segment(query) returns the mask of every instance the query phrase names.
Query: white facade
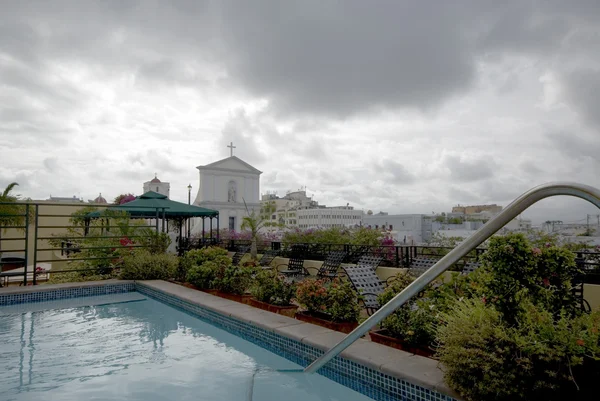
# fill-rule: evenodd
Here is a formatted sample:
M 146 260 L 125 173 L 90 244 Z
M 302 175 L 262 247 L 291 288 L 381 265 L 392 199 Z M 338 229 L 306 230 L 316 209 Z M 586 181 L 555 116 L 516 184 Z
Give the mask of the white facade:
M 151 191 L 164 195 L 168 198 L 170 197 L 170 183 L 160 181 L 156 176 L 151 180 L 143 183 L 143 193 Z
M 365 215 L 363 219 L 363 224 L 372 228 L 379 229 L 384 229 L 390 232 L 396 241 L 401 244 L 417 245 L 425 242 L 431 238 L 432 232 L 432 220 L 430 216 L 418 214 L 390 215 L 386 214 Z
M 255 210 L 258 214 L 260 208 L 259 189 L 261 172 L 234 155 L 225 159 L 203 166 L 198 166 L 199 174 L 199 181 L 198 192 L 193 204 L 199 206 L 219 211 L 219 227 L 240 231 L 242 220 L 246 213 L 245 202 L 249 211 Z M 192 232 L 197 233 L 202 231 L 201 219 L 196 219 L 192 228 Z M 216 229 L 215 222 L 212 229 Z
M 358 226 L 362 224 L 363 213 L 362 210 L 355 210 L 350 207 L 326 207 L 328 208 L 304 209 L 299 209 L 295 211 L 296 215 L 297 227 L 304 229 L 313 228 L 349 227 Z
M 261 201 L 264 207 L 269 203 L 275 210 L 270 217 L 271 222 L 283 225 L 290 228 L 297 227 L 302 229 L 317 228 L 346 227 L 352 227 L 362 225 L 363 210 L 356 210 L 348 205 L 335 207 L 327 207 L 323 205 L 319 205 L 318 202 L 307 196 L 305 190 L 298 190 L 300 191 L 290 192 L 281 198 L 272 193 L 264 194 Z

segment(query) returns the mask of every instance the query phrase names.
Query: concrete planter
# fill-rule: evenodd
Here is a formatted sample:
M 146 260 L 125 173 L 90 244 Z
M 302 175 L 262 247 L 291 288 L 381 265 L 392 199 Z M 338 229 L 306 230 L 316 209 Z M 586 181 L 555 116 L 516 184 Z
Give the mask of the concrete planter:
M 353 330 L 358 326 L 358 322 L 334 322 L 330 320 L 327 320 L 327 315 L 310 313 L 308 312 L 298 312 L 295 316 L 296 319 L 309 323 L 315 324 L 324 327 L 328 328 L 332 330 L 339 331 L 345 333 L 349 333 Z
M 248 304 L 251 306 L 271 312 L 276 313 L 293 318 L 297 312 L 298 306 L 293 305 L 287 306 L 280 306 L 274 305 L 251 298 Z

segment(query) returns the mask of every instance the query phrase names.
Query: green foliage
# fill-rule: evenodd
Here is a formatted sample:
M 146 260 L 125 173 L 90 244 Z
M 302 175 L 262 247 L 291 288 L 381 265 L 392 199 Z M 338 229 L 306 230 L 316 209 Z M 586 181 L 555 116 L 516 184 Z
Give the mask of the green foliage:
M 434 322 L 436 313 L 435 304 L 431 299 L 418 298 L 410 301 L 396 310 L 382 321 L 381 326 L 386 329 L 391 336 L 401 339 L 411 346 L 428 345 L 433 341 L 435 334 L 435 327 Z M 399 273 L 382 294 L 378 295 L 378 301 L 380 305 L 384 305 L 414 281 L 414 277 L 404 273 Z
M 27 206 L 21 205 L 17 203 L 19 199 L 19 195 L 12 195 L 11 193 L 18 184 L 14 182 L 8 185 L 0 195 L 0 236 L 8 227 L 17 226 L 24 226 L 26 221 Z M 35 215 L 34 208 L 30 206 L 29 211 L 29 221 L 33 221 Z M 24 228 L 19 228 L 19 230 L 24 231 Z
M 171 254 L 153 254 L 144 248 L 130 253 L 123 258 L 123 263 L 120 274 L 120 278 L 126 280 L 165 280 L 174 278 L 177 272 L 178 260 L 176 256 Z
M 521 303 L 523 296 L 531 296 L 536 304 L 540 304 L 552 313 L 558 313 L 564 309 L 569 313 L 574 315 L 577 311 L 578 303 L 571 290 L 573 278 L 582 272 L 574 262 L 574 255 L 566 249 L 551 245 L 543 248 L 532 247 L 523 234 L 514 234 L 503 237 L 495 237 L 490 240 L 488 250 L 482 257 L 483 269 L 489 273 L 488 279 L 484 283 L 484 299 L 493 304 L 496 308 L 508 321 L 513 322 L 523 306 Z
M 228 265 L 221 273 L 218 272 L 213 282 L 213 286 L 220 291 L 228 293 L 241 295 L 245 293 L 252 283 L 252 278 L 255 272 L 253 268 L 249 267 Z
M 100 269 L 92 268 L 87 261 L 74 261 L 69 263 L 66 267 L 61 267 L 60 270 L 67 272 L 52 273 L 47 283 L 50 284 L 56 284 L 72 282 L 101 281 L 100 280 L 114 279 L 118 278 L 118 274 L 116 270 L 108 269 Z
M 311 278 L 304 280 L 298 284 L 296 294 L 296 300 L 301 307 L 312 313 L 326 313 L 328 304 L 327 281 L 323 280 L 315 280 Z
M 147 227 L 139 232 L 139 235 L 144 235 L 138 239 L 138 243 L 142 246 L 146 248 L 150 253 L 155 254 L 166 253 L 168 248 L 171 243 L 171 239 L 167 233 L 157 232 L 153 229 Z
M 445 323 L 438 329 L 438 339 L 442 345 L 437 354 L 445 368 L 445 379 L 450 386 L 457 390 L 468 400 L 535 400 L 594 399 L 593 391 L 599 377 L 600 343 L 600 312 L 596 311 L 590 315 L 586 314 L 573 318 L 564 312 L 557 316 L 527 300 L 523 300 L 523 310 L 519 317 L 519 325 L 509 325 L 497 309 L 477 299 L 466 299 L 455 304 L 449 312 L 441 315 Z
M 254 282 L 250 290 L 251 294 L 259 301 L 268 303 L 274 305 L 283 306 L 287 306 L 291 305 L 291 301 L 296 292 L 296 284 L 286 280 L 273 269 L 269 269 L 267 270 L 261 270 L 255 277 Z
M 328 288 L 328 307 L 326 313 L 330 314 L 333 321 L 348 321 L 353 322 L 357 321 L 361 310 L 358 300 L 360 299 L 349 281 L 341 281 L 336 279 L 332 281 Z
M 178 278 L 181 280 L 186 279 L 188 272 L 195 266 L 200 266 L 206 262 L 213 261 L 224 267 L 229 265 L 232 263 L 231 258 L 227 257 L 228 253 L 225 249 L 218 247 L 207 247 L 205 248 L 192 250 L 187 252 L 180 260 Z M 191 283 L 188 279 L 187 281 Z
M 379 246 L 384 236 L 382 232 L 378 230 L 365 227 L 360 227 L 351 229 L 339 227 L 331 227 L 333 228 L 314 230 L 291 230 L 285 233 L 282 239 L 283 244 L 302 243 L 327 244 L 343 244 L 362 245 Z
M 309 312 L 313 313 L 329 315 L 332 321 L 357 321 L 360 313 L 359 297 L 349 282 L 342 282 L 337 279 L 331 281 L 307 279 L 298 284 L 296 295 L 296 301 L 305 309 Z
M 212 289 L 212 284 L 216 276 L 218 265 L 214 262 L 206 262 L 205 264 L 192 266 L 187 272 L 186 281 L 191 284 L 200 289 Z
M 580 273 L 569 250 L 557 246 L 547 238 L 537 238 L 541 248 L 534 246 L 522 233 L 490 239 L 488 251 L 482 256 L 483 266 L 463 282 L 456 283 L 455 288 L 461 296 L 440 309 L 440 324 L 437 331 L 437 339 L 440 344 L 438 353 L 444 366 L 447 383 L 470 400 L 594 399 L 590 392 L 600 379 L 600 311 L 589 315 L 581 313 L 571 291 L 571 281 Z

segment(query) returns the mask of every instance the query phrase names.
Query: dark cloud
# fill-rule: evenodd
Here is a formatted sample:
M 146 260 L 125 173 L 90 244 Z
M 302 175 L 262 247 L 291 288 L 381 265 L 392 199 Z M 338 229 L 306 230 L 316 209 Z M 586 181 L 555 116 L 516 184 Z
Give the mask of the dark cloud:
M 547 137 L 555 147 L 561 153 L 574 160 L 585 158 L 589 158 L 599 163 L 600 163 L 600 141 L 596 138 L 587 138 L 574 133 L 556 132 L 547 134 Z
M 450 170 L 450 177 L 454 180 L 461 182 L 470 182 L 493 178 L 494 174 L 494 169 L 496 165 L 493 159 L 465 160 L 457 156 L 445 156 L 444 165 Z
M 244 109 L 237 109 L 231 113 L 222 130 L 218 143 L 219 149 L 222 149 L 223 158 L 230 156 L 230 148 L 227 148 L 232 141 L 234 147 L 233 154 L 247 161 L 252 165 L 257 166 L 265 160 L 265 155 L 261 148 L 260 141 L 264 134 L 261 126 L 254 123 Z
M 564 83 L 566 87 L 566 93 L 567 99 L 588 124 L 593 127 L 596 133 L 600 135 L 600 102 L 598 102 L 598 93 L 600 93 L 600 69 L 596 69 L 586 68 L 573 71 L 564 77 Z
M 227 66 L 232 78 L 255 95 L 269 98 L 271 106 L 276 110 L 291 113 L 343 116 L 372 109 L 379 106 L 390 107 L 404 106 L 426 108 L 438 105 L 445 99 L 469 86 L 474 76 L 471 47 L 461 28 L 464 21 L 461 5 L 437 2 L 433 4 L 387 1 L 378 6 L 360 1 L 350 1 L 339 4 L 332 2 L 304 1 L 293 5 L 270 1 L 259 1 L 250 3 L 233 2 L 223 8 L 228 23 L 223 32 L 229 56 Z

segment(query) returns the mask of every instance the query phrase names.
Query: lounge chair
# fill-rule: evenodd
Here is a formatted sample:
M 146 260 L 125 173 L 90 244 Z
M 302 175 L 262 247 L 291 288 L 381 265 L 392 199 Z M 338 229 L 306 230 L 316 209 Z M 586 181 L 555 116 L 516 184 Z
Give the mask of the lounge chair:
M 414 277 L 418 277 L 422 275 L 426 271 L 438 262 L 439 259 L 427 258 L 414 258 L 408 270 L 409 274 Z
M 291 247 L 289 260 L 287 264 L 281 264 L 276 267 L 279 271 L 279 267 L 284 266 L 287 268 L 279 272 L 286 276 L 290 277 L 294 277 L 305 276 L 309 275 L 308 271 L 304 267 L 304 263 L 305 257 L 308 247 L 303 244 L 296 244 Z
M 381 307 L 377 299 L 378 295 L 380 295 L 391 281 L 397 277 L 394 276 L 390 277 L 386 282 L 382 281 L 377 275 L 371 266 L 364 264 L 362 265 L 358 264 L 355 266 L 347 266 L 343 268 L 345 273 L 357 292 L 362 295 L 363 303 L 368 314 L 370 315 Z
M 250 246 L 239 246 L 236 251 L 232 257 L 232 265 L 234 266 L 238 266 L 241 260 L 244 256 L 250 250 Z
M 463 267 L 461 271 L 462 276 L 463 275 L 467 275 L 473 272 L 480 267 L 480 263 L 476 261 L 474 262 L 466 262 Z
M 357 265 L 371 268 L 374 272 L 380 264 L 381 264 L 384 258 L 383 256 L 368 255 L 364 255 L 359 258 Z
M 316 276 L 319 278 L 331 279 L 335 278 L 338 274 L 339 269 L 342 263 L 346 257 L 347 253 L 343 251 L 333 251 L 328 254 L 320 268 L 318 270 Z M 309 269 L 317 269 L 315 268 L 306 268 Z
M 271 264 L 275 258 L 279 255 L 280 251 L 276 250 L 266 250 L 262 255 L 259 261 L 258 260 L 258 265 L 264 269 L 269 269 L 273 268 Z

